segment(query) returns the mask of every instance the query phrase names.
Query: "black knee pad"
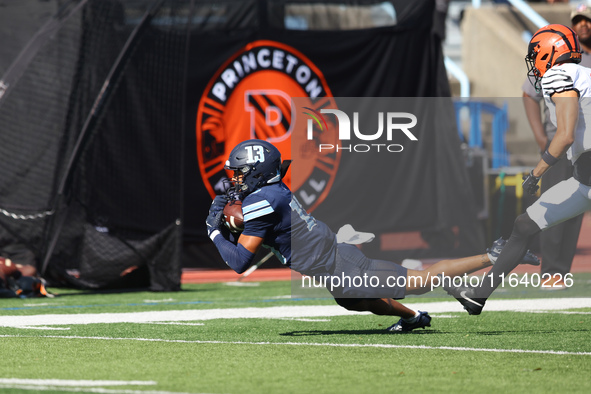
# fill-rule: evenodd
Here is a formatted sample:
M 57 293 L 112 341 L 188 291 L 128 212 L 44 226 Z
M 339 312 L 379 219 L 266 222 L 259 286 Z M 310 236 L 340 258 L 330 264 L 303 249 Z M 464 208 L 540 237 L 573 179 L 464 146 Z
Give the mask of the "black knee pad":
M 515 221 L 513 230 L 513 234 L 522 237 L 529 237 L 541 231 L 538 225 L 531 219 L 527 213 L 524 213 L 517 217 Z
M 348 310 L 355 311 L 371 311 L 371 304 L 373 301 L 380 300 L 380 298 L 334 298 L 336 303 L 342 307 Z
M 344 308 L 350 311 L 352 310 L 356 310 L 354 306 L 356 304 L 362 299 L 358 298 L 334 298 L 335 302 Z

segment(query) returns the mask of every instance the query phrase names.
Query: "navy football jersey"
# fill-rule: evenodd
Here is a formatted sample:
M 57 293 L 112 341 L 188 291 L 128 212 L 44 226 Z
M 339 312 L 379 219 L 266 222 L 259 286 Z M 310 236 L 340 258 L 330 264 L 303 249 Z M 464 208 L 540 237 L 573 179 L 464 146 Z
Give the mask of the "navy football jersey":
M 250 194 L 243 201 L 242 208 L 244 219 L 244 235 L 255 236 L 263 238 L 263 246 L 272 250 L 282 263 L 305 275 L 321 275 L 332 272 L 336 255 L 336 236 L 327 225 L 317 220 L 305 211 L 286 185 L 282 182 L 265 186 Z

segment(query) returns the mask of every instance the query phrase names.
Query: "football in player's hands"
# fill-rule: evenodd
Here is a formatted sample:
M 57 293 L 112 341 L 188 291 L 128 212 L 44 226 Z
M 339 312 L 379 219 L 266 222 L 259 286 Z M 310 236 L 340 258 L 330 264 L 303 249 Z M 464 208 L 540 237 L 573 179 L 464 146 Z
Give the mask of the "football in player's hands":
M 224 217 L 224 224 L 228 227 L 230 231 L 234 233 L 238 233 L 243 231 L 244 227 L 242 208 L 242 202 L 239 200 L 230 200 L 225 206 L 223 211 Z

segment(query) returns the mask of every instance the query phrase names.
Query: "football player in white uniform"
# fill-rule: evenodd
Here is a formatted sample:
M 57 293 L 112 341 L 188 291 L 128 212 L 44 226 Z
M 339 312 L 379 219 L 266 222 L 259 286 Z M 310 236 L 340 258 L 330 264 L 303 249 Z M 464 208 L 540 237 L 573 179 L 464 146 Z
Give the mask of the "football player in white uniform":
M 511 236 L 482 284 L 478 287 L 462 287 L 444 286 L 445 290 L 460 301 L 468 313 L 476 315 L 480 314 L 487 299 L 498 286 L 504 283 L 504 279 L 517 265 L 526 252 L 528 244 L 537 233 L 591 209 L 591 69 L 580 66 L 581 50 L 576 34 L 571 28 L 557 24 L 551 24 L 540 29 L 535 33 L 530 41 L 525 59 L 528 66 L 528 76 L 537 89 L 542 89 L 545 101 L 550 111 L 551 120 L 557 128 L 556 135 L 535 168 L 524 179 L 523 188 L 532 195 L 537 191 L 540 178 L 565 153 L 574 166 L 574 173 L 572 177 L 559 183 L 543 193 L 538 200 L 516 219 Z
M 542 261 L 540 273 L 545 280 L 548 287 L 542 287 L 541 290 L 563 290 L 568 288 L 564 279 L 571 270 L 572 265 L 576 252 L 583 215 L 579 215 L 543 231 L 539 236 Z M 544 100 L 542 89 L 536 90 L 527 76 L 522 84 L 524 108 L 536 142 L 540 149 L 540 155 L 545 151 L 554 136 L 556 128 L 550 120 L 550 114 L 547 106 L 539 102 Z M 581 3 L 571 14 L 571 27 L 577 35 L 581 46 L 582 53 L 580 65 L 591 68 L 591 7 Z M 564 155 L 544 174 L 540 188 L 542 193 L 561 181 L 573 176 L 573 167 L 571 161 Z

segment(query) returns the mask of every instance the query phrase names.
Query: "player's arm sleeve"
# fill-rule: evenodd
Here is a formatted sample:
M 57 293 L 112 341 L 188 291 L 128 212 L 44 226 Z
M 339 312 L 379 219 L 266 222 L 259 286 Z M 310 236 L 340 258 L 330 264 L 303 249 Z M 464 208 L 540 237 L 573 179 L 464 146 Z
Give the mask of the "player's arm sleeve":
M 231 269 L 240 274 L 242 273 L 252 265 L 255 255 L 249 251 L 239 243 L 236 245 L 226 239 L 220 234 L 219 234 L 212 239 L 222 258 Z
M 243 203 L 244 225 L 244 230 L 242 234 L 264 238 L 267 232 L 272 228 L 274 224 L 272 216 L 274 210 L 269 202 L 264 199 L 250 203 Z M 239 274 L 247 270 L 253 263 L 255 255 L 239 243 L 236 245 L 229 241 L 221 234 L 213 237 L 213 241 L 227 265 Z

